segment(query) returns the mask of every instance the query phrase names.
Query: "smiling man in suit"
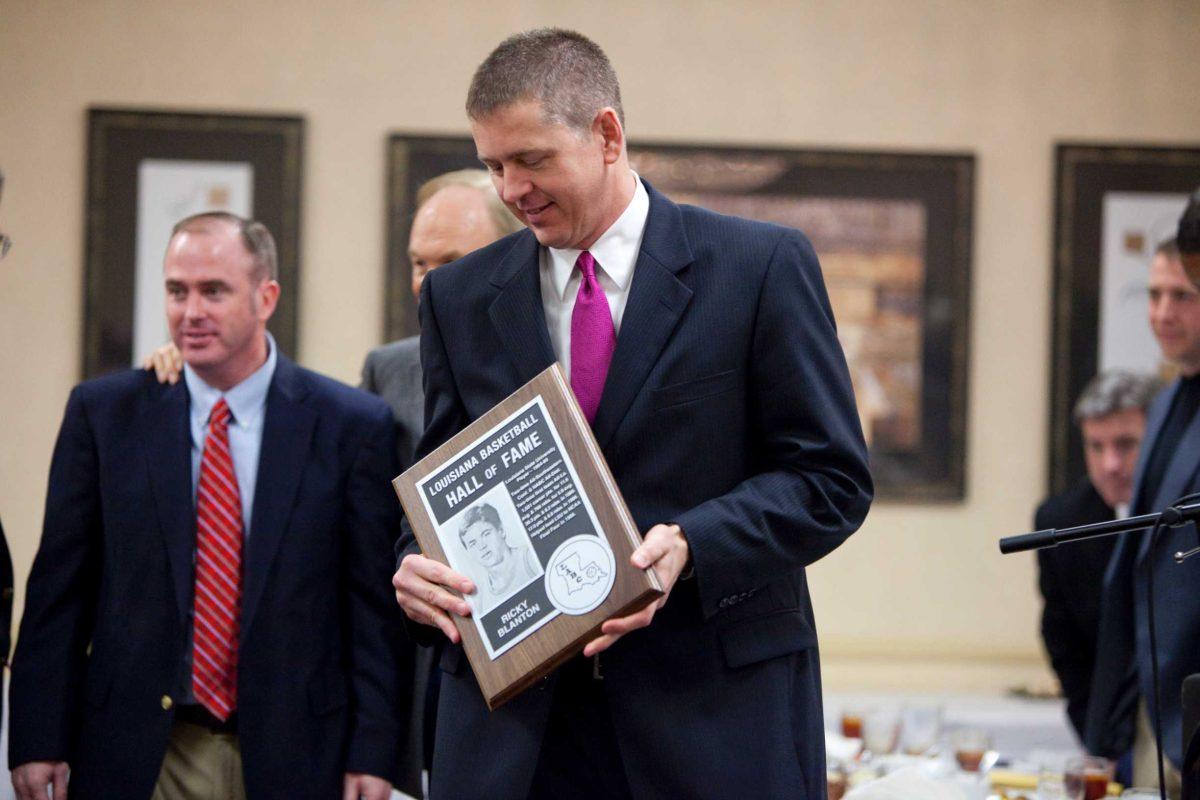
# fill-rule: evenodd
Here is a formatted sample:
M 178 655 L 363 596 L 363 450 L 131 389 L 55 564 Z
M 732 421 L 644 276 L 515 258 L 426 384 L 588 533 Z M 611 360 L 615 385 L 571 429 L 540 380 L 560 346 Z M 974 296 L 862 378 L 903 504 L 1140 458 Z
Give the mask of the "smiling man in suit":
M 1191 523 L 1165 530 L 1154 540 L 1141 533 L 1121 535 L 1106 572 L 1092 692 L 1087 711 L 1085 744 L 1092 752 L 1117 759 L 1132 750 L 1133 782 L 1139 785 L 1158 786 L 1154 726 L 1161 723 L 1167 788 L 1172 797 L 1178 796 L 1183 755 L 1181 689 L 1184 678 L 1200 669 L 1200 557 L 1176 564 L 1173 555 L 1197 546 L 1197 528 Z M 1146 432 L 1136 468 L 1131 513 L 1135 515 L 1160 511 L 1186 494 L 1200 491 L 1200 293 L 1185 273 L 1177 244 L 1172 239 L 1159 245 L 1150 267 L 1148 283 L 1149 321 L 1165 360 L 1177 367 L 1180 374 L 1152 403 L 1147 414 Z M 1148 619 L 1151 562 L 1155 573 L 1153 598 L 1161 684 L 1161 720 L 1156 719 Z
M 172 233 L 164 265 L 169 329 L 185 363 L 184 381 L 166 386 L 141 369 L 82 383 L 71 394 L 53 457 L 42 540 L 30 577 L 11 686 L 10 761 L 19 798 L 44 800 L 48 784 L 60 798 L 69 776 L 71 798 L 84 798 L 387 798 L 400 740 L 396 654 L 400 620 L 388 591 L 389 540 L 400 520 L 388 481 L 395 472 L 393 419 L 385 403 L 299 367 L 280 354 L 265 328 L 279 297 L 274 241 L 264 225 L 213 212 L 186 219 Z
M 818 654 L 804 568 L 835 548 L 860 525 L 870 505 L 872 485 L 850 383 L 815 253 L 800 232 L 674 204 L 631 172 L 616 74 L 600 47 L 575 32 L 540 29 L 506 39 L 477 69 L 466 103 L 477 151 L 502 199 L 527 228 L 427 276 L 420 303 L 427 426 L 417 456 L 438 446 L 557 359 L 561 363 L 645 540 L 631 561 L 656 571 L 668 595 L 639 614 L 607 621 L 599 637 L 549 679 L 490 714 L 464 662 L 451 616 L 469 614 L 468 604 L 449 590 L 475 591 L 470 580 L 420 555 L 408 531 L 394 584 L 414 634 L 430 642 L 447 637 L 432 787 L 433 798 L 825 797 L 825 772 Z

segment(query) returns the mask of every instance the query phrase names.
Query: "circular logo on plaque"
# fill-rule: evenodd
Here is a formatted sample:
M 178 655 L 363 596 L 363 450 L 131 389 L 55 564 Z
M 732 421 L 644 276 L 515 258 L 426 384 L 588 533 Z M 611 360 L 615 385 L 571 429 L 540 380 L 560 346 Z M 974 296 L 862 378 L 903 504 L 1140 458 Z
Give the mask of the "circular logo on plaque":
M 613 553 L 607 542 L 597 535 L 582 534 L 573 537 L 562 543 L 554 552 L 547 565 L 545 579 L 547 596 L 557 609 L 568 615 L 582 615 L 595 609 L 607 598 L 615 582 L 615 561 Z

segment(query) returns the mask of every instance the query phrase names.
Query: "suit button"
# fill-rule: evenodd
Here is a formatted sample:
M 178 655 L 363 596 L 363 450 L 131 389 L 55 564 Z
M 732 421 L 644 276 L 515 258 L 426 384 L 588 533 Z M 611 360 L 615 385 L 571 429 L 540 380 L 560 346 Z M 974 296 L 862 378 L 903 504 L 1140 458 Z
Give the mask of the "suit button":
M 164 695 L 161 699 L 161 706 L 163 710 L 168 711 L 172 709 L 173 705 L 173 699 L 168 695 Z

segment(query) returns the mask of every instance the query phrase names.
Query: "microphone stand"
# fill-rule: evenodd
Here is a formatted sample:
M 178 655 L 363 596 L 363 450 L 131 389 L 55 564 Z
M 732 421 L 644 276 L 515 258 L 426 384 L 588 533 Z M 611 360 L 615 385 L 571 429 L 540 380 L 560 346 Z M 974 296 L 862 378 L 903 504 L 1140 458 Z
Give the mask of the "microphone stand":
M 1059 529 L 1048 529 L 1002 538 L 999 543 L 1001 553 L 1006 554 L 1055 547 L 1060 544 L 1136 531 L 1150 530 L 1152 550 L 1160 529 L 1180 526 L 1200 519 L 1200 494 L 1192 494 L 1181 498 L 1161 512 L 1136 516 L 1125 519 Z M 1160 797 L 1166 800 L 1162 745 L 1162 724 L 1153 594 L 1153 556 L 1148 561 L 1148 606 L 1152 677 L 1155 738 Z M 1200 552 L 1200 546 L 1186 551 L 1177 551 L 1173 556 L 1177 565 Z
M 1200 520 L 1200 501 L 1188 504 L 1171 506 L 1160 513 L 1145 514 L 1124 519 L 1059 529 L 1048 529 L 1002 538 L 999 543 L 1000 553 L 1007 554 L 1054 547 L 1061 544 L 1141 530 L 1151 530 L 1158 526 L 1175 527 L 1190 521 Z M 1180 563 L 1200 551 L 1199 547 L 1188 551 L 1175 553 L 1175 562 Z

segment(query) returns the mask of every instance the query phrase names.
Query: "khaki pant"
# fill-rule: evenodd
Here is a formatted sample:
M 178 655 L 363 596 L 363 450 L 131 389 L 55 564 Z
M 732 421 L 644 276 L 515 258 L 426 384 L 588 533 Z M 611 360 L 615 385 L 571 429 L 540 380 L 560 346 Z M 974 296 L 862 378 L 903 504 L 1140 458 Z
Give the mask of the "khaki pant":
M 152 800 L 245 800 L 240 749 L 236 734 L 215 733 L 204 727 L 186 722 L 176 721 L 173 725 L 168 747 Z
M 1158 788 L 1158 775 L 1156 761 L 1156 747 L 1154 730 L 1149 718 L 1145 702 L 1140 701 L 1137 715 L 1137 725 L 1133 750 L 1133 782 L 1136 787 Z M 1164 755 L 1164 774 L 1168 796 L 1174 800 L 1181 797 L 1181 774 Z

